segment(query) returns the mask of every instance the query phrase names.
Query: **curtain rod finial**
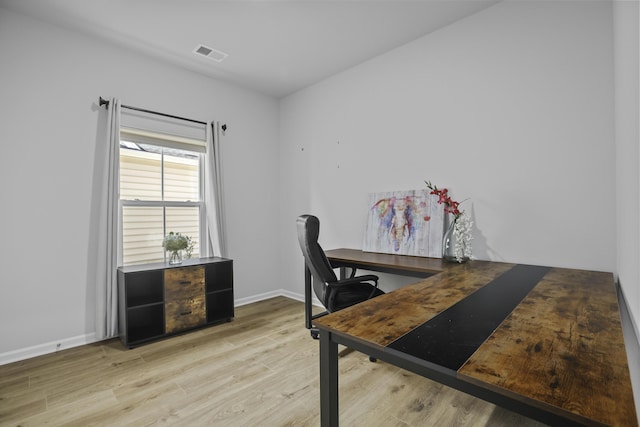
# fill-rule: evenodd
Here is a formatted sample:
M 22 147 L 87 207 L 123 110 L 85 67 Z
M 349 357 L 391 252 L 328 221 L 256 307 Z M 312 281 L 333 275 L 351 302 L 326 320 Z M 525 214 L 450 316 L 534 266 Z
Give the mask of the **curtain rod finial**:
M 221 127 L 224 133 L 225 131 L 226 133 L 227 127 L 226 123 L 225 125 L 224 123 Z
M 109 100 L 105 100 L 104 98 L 100 97 L 99 98 L 99 106 L 107 105 L 108 107 L 109 103 Z

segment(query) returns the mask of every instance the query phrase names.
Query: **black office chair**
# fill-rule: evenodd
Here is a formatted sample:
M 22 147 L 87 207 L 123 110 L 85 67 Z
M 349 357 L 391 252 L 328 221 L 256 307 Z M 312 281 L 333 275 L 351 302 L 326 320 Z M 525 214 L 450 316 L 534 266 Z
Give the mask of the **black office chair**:
M 297 228 L 298 240 L 306 263 L 305 276 L 305 315 L 306 327 L 311 330 L 311 337 L 318 339 L 318 330 L 312 327 L 312 320 L 328 313 L 340 310 L 385 293 L 378 288 L 378 277 L 374 275 L 355 276 L 356 268 L 352 269 L 350 277 L 339 280 L 318 241 L 319 231 L 319 219 L 312 215 L 300 215 L 297 220 Z M 311 315 L 311 287 L 327 311 L 316 315 Z

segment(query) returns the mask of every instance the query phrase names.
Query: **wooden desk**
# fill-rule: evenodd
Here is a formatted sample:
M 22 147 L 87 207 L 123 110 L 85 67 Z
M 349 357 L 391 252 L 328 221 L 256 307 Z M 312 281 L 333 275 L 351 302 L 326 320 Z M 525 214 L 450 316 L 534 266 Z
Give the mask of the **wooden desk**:
M 340 268 L 340 278 L 346 278 L 345 268 L 354 268 L 421 278 L 425 278 L 442 271 L 446 266 L 442 259 L 365 252 L 358 250 L 343 248 L 325 251 L 325 254 L 334 268 Z M 326 311 L 315 315 L 312 314 L 312 279 L 310 271 L 305 264 L 305 327 L 311 330 L 313 320 L 327 314 Z
M 442 259 L 411 256 L 396 255 L 367 252 L 351 249 L 336 249 L 325 251 L 326 256 L 334 267 L 354 267 L 360 269 L 424 278 L 442 271 L 446 268 L 446 264 Z
M 337 345 L 341 344 L 400 367 L 550 425 L 637 426 L 637 422 L 614 281 L 611 273 L 478 261 L 461 264 L 450 264 L 435 260 L 400 257 L 404 266 L 424 263 L 439 272 L 421 281 L 349 308 L 315 319 L 314 324 L 320 331 L 321 422 L 323 426 L 338 426 L 338 368 Z M 329 259 L 347 267 L 349 250 L 328 251 Z M 353 251 L 353 265 L 362 265 L 367 259 L 381 255 Z

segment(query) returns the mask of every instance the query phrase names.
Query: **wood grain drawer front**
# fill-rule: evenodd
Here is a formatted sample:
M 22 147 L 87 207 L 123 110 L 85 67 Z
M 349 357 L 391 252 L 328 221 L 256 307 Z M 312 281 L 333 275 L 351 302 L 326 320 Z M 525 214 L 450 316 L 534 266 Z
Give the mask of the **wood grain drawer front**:
M 168 269 L 164 271 L 165 302 L 170 302 L 182 299 L 200 297 L 204 298 L 205 288 L 205 279 L 204 268 L 201 266 L 195 266 L 193 267 L 185 267 Z
M 206 309 L 204 293 L 202 296 L 174 300 L 165 304 L 165 333 L 171 333 L 180 331 L 206 324 Z

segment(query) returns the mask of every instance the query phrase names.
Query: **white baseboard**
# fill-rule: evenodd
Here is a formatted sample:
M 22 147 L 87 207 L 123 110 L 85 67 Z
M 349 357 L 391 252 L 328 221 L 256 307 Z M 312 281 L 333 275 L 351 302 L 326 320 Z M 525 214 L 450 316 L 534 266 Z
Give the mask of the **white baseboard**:
M 0 365 L 3 365 L 31 358 L 43 355 L 57 352 L 62 350 L 96 342 L 95 332 L 88 334 L 72 337 L 33 346 L 21 349 L 11 351 L 0 354 Z
M 303 295 L 286 290 L 280 288 L 279 290 L 263 293 L 240 299 L 235 300 L 234 303 L 235 307 L 239 307 L 245 305 L 280 296 L 284 296 L 292 299 L 300 301 L 304 301 L 304 297 Z
M 97 341 L 95 333 L 82 335 L 41 344 L 21 349 L 14 350 L 0 354 L 0 366 L 11 363 L 47 354 L 54 353 L 58 351 L 79 346 L 93 343 Z M 299 301 L 304 301 L 304 295 L 286 290 L 280 289 L 281 290 L 272 291 L 240 299 L 234 301 L 234 306 L 237 307 L 279 296 L 284 296 Z M 319 305 L 319 302 L 314 298 L 314 305 Z

